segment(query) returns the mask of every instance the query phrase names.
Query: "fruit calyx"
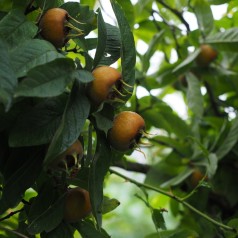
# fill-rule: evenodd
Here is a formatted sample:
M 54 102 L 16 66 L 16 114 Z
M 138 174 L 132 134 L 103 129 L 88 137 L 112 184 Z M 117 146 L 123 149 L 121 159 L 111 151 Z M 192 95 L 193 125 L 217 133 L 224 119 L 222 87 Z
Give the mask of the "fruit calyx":
M 70 19 L 74 21 L 75 22 L 79 23 L 79 22 L 69 15 L 69 13 L 65 10 L 61 8 L 52 8 L 48 10 L 47 10 L 41 18 L 39 24 L 40 31 L 40 35 L 46 40 L 52 43 L 56 48 L 60 48 L 64 46 L 68 41 L 70 37 L 74 36 L 78 36 L 83 34 L 82 30 L 79 29 L 69 22 Z M 78 33 L 75 35 L 70 35 L 69 33 L 71 29 L 75 30 Z
M 123 101 L 123 97 L 128 96 L 125 94 L 131 93 L 125 88 L 128 87 L 132 87 L 124 82 L 122 78 L 122 76 L 120 72 L 114 68 L 110 66 L 99 66 L 92 71 L 92 74 L 94 78 L 94 80 L 88 84 L 87 89 L 87 93 L 89 98 L 93 105 L 97 107 L 106 101 L 109 102 L 121 102 L 125 103 L 125 101 Z

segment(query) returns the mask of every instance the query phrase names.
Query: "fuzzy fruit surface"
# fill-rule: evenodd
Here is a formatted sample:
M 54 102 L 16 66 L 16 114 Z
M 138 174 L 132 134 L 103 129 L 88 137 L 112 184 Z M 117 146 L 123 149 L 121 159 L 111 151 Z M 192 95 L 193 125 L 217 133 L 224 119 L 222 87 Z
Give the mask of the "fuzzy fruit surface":
M 78 187 L 69 190 L 66 195 L 65 201 L 64 214 L 64 220 L 68 222 L 76 222 L 84 218 L 90 214 L 91 212 L 91 206 L 89 194 L 87 190 Z
M 139 141 L 145 128 L 145 122 L 143 118 L 138 114 L 134 112 L 130 111 L 124 111 L 116 115 L 114 119 L 112 128 L 109 130 L 108 135 L 108 139 L 111 146 L 115 149 L 119 151 L 125 151 L 129 149 L 133 149 L 135 146 Z
M 67 36 L 69 32 L 69 28 L 65 27 L 65 23 L 67 22 L 69 15 L 67 11 L 63 9 L 59 8 L 53 8 L 46 11 L 46 12 L 42 17 L 39 24 L 40 32 L 41 36 L 46 40 L 52 43 L 55 47 L 60 48 L 64 46 L 67 41 Z
M 201 45 L 200 48 L 201 52 L 199 54 L 196 59 L 197 64 L 202 67 L 206 67 L 207 66 L 216 59 L 218 54 L 216 50 L 209 45 L 205 44 L 203 45 Z
M 87 90 L 88 97 L 89 97 L 93 104 L 97 106 L 101 104 L 103 101 L 107 100 L 112 99 L 116 96 L 116 92 L 113 92 L 112 86 L 113 88 L 114 84 L 117 88 L 119 85 L 119 83 L 121 79 L 121 74 L 119 71 L 112 67 L 108 66 L 100 66 L 93 70 L 92 75 L 93 73 L 94 80 L 88 85 Z

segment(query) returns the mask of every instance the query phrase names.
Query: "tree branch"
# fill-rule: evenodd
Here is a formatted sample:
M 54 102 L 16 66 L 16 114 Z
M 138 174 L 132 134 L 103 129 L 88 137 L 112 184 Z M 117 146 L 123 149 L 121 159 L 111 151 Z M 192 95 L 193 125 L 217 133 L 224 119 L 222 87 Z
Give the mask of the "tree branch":
M 217 221 L 207 215 L 194 207 L 188 203 L 183 199 L 176 196 L 175 195 L 164 190 L 144 183 L 141 183 L 120 173 L 112 169 L 110 169 L 110 172 L 138 186 L 138 187 L 142 187 L 147 189 L 152 190 L 159 193 L 171 198 L 172 199 L 182 204 L 198 215 L 202 217 L 213 224 L 223 229 L 234 233 L 238 236 L 238 232 L 235 228 L 225 225 L 224 224 Z
M 128 161 L 124 162 L 125 161 L 118 161 L 112 165 L 123 169 L 124 169 L 128 171 L 138 172 L 140 173 L 147 174 L 150 168 L 150 166 L 146 164 L 137 163 Z
M 180 19 L 180 20 L 185 26 L 187 30 L 187 32 L 190 32 L 190 27 L 189 25 L 182 15 L 182 13 L 178 11 L 178 10 L 171 7 L 161 0 L 156 0 L 156 2 L 160 4 L 169 10 Z
M 19 213 L 25 209 L 23 208 L 21 209 L 20 209 L 10 213 L 7 215 L 1 218 L 0 217 L 0 222 L 5 220 L 9 218 L 18 213 Z

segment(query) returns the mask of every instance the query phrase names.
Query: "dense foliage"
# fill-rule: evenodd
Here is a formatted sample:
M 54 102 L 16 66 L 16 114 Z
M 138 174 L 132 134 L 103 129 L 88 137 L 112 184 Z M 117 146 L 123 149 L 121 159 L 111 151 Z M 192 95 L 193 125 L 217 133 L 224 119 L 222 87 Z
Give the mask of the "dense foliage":
M 237 48 L 238 38 L 237 1 L 207 0 L 141 0 L 135 1 L 125 0 L 111 1 L 114 22 L 106 22 L 103 9 L 97 0 L 74 2 L 35 0 L 2 0 L 0 4 L 0 192 L 0 234 L 6 237 L 118 237 L 104 229 L 105 214 L 116 213 L 119 202 L 116 197 L 107 197 L 104 192 L 108 179 L 114 174 L 137 186 L 142 192 L 135 195 L 141 206 L 151 210 L 151 217 L 142 217 L 154 223 L 155 230 L 147 233 L 147 238 L 162 237 L 193 237 L 214 238 L 220 237 L 233 238 L 238 237 L 238 192 L 236 188 L 238 177 L 238 120 L 237 116 L 238 98 L 238 85 Z M 112 138 L 123 138 L 131 130 L 123 131 L 126 125 L 121 125 L 119 135 L 108 138 L 108 132 L 113 126 L 113 118 L 122 110 L 136 112 L 145 120 L 145 129 L 142 120 L 128 146 L 120 146 Z M 95 91 L 88 92 L 96 80 L 95 69 L 103 65 L 116 67 L 122 78 L 115 79 L 115 86 L 104 89 L 110 93 L 97 105 L 97 98 L 91 99 L 91 95 L 96 95 Z M 84 194 L 79 198 L 88 207 L 79 220 L 64 218 L 66 200 L 75 187 Z M 42 25 L 41 20 L 47 10 L 54 8 L 64 9 L 68 14 L 58 20 L 64 25 L 52 35 Z M 214 6 L 223 6 L 225 13 L 218 19 L 214 17 Z M 139 182 L 125 170 L 144 175 L 144 182 Z M 169 213 L 175 224 L 171 230 L 163 218 Z M 161 205 L 160 199 L 150 199 L 155 193 L 167 197 L 166 204 Z M 175 94 L 179 99 L 168 105 L 167 98 Z M 135 149 L 145 158 L 143 163 L 134 156 Z M 186 114 L 182 115 L 179 102 L 181 98 L 186 108 Z M 66 205 L 72 210 L 84 207 L 80 203 L 76 206 Z M 58 33 L 62 36 L 60 40 L 54 38 Z M 102 93 L 104 84 L 98 83 Z M 130 126 L 137 128 L 137 121 Z M 74 149 L 75 142 L 81 149 Z M 128 196 L 127 200 L 136 199 Z M 118 186 L 118 192 L 123 193 Z

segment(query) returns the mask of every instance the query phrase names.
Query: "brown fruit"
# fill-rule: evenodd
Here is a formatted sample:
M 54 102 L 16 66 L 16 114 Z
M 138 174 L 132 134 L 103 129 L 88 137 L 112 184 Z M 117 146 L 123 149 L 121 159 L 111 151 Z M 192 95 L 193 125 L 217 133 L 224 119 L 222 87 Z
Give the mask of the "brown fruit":
M 199 169 L 195 169 L 192 174 L 191 176 L 191 180 L 189 181 L 191 181 L 191 185 L 194 187 L 196 187 L 199 183 L 204 177 L 204 175 Z M 204 179 L 207 180 L 207 177 Z
M 199 54 L 196 59 L 197 64 L 202 67 L 206 67 L 212 62 L 216 59 L 218 54 L 216 50 L 209 45 L 205 44 L 201 45 L 200 48 L 201 52 Z
M 119 71 L 112 67 L 108 66 L 100 66 L 93 70 L 92 75 L 93 73 L 94 80 L 88 84 L 87 91 L 88 96 L 91 101 L 95 106 L 99 106 L 100 104 L 106 100 L 112 100 L 119 95 L 117 95 L 117 90 L 120 91 L 121 83 L 121 74 Z M 114 85 L 116 88 L 116 92 L 114 88 L 113 90 Z
M 68 39 L 67 38 L 68 33 L 70 28 L 64 25 L 68 22 L 69 16 L 68 12 L 66 10 L 59 8 L 52 8 L 47 11 L 42 17 L 39 24 L 40 32 L 41 36 L 46 40 L 52 43 L 55 47 L 60 48 L 64 46 Z
M 112 128 L 109 130 L 108 135 L 108 139 L 111 146 L 115 149 L 119 151 L 125 151 L 131 149 L 132 149 L 137 145 L 138 145 L 140 139 L 144 131 L 145 127 L 145 122 L 143 118 L 138 114 L 134 112 L 130 111 L 124 111 L 116 115 L 114 119 Z
M 68 191 L 65 198 L 64 215 L 64 220 L 68 222 L 76 222 L 84 218 L 90 214 L 92 209 L 91 208 L 90 198 L 89 193 L 88 191 L 79 187 L 74 188 L 69 190 Z

